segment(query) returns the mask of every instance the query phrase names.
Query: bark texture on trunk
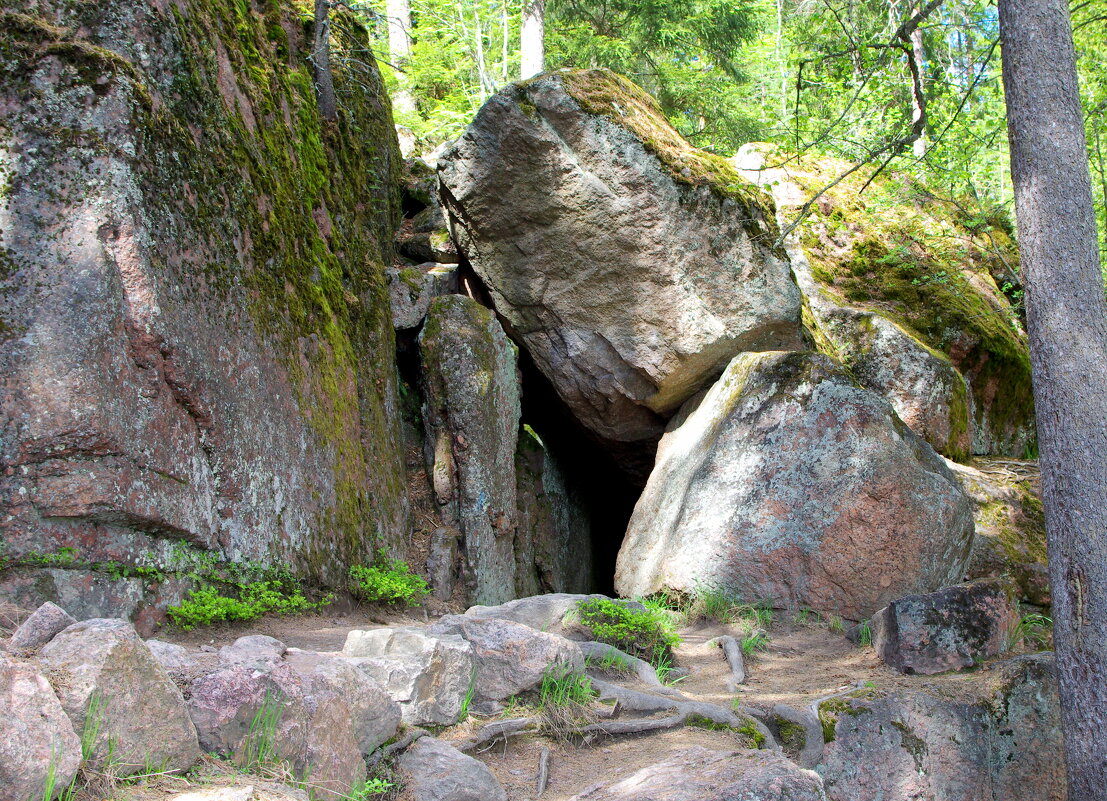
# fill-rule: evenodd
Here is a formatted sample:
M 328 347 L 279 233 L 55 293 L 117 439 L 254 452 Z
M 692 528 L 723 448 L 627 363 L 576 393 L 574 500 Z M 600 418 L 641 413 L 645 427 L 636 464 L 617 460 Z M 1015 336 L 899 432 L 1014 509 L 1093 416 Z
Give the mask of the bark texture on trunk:
M 521 71 L 520 78 L 524 80 L 532 77 L 544 71 L 544 0 L 527 0 L 524 5 L 522 18 L 520 47 L 521 53 Z
M 337 104 L 330 62 L 330 16 L 330 0 L 315 0 L 314 13 L 314 25 L 312 54 L 313 76 L 318 96 L 318 102 L 322 116 L 329 121 L 337 120 Z
M 1107 312 L 1096 244 L 1097 236 L 1068 7 L 1065 0 L 1000 0 L 1000 18 L 1012 168 L 1029 329 L 1053 598 L 1054 631 L 1061 693 L 1067 767 L 1072 801 L 1107 800 Z

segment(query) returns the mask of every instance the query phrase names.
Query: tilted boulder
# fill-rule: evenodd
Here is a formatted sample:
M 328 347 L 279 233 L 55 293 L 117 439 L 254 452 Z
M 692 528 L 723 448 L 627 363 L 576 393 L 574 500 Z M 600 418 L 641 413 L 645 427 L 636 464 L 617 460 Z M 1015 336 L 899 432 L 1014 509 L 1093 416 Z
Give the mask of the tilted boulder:
M 491 293 L 496 309 L 578 419 L 601 439 L 618 444 L 652 442 L 663 430 L 665 420 L 741 351 L 798 348 L 801 342 L 800 295 L 783 254 L 773 249 L 776 230 L 772 201 L 746 181 L 722 158 L 691 148 L 668 122 L 654 100 L 628 80 L 605 70 L 562 70 L 504 88 L 485 103 L 463 136 L 439 161 L 441 194 L 455 240 Z
M 431 636 L 459 635 L 471 644 L 474 664 L 474 699 L 480 702 L 501 700 L 538 688 L 548 670 L 560 664 L 572 670 L 583 670 L 584 658 L 578 646 L 562 637 L 536 630 L 522 624 L 500 619 L 484 619 L 460 615 L 451 615 L 442 618 L 426 630 Z
M 188 707 L 205 751 L 242 758 L 258 745 L 257 738 L 264 737 L 276 758 L 289 761 L 298 775 L 309 775 L 313 783 L 343 794 L 365 777 L 364 757 L 396 733 L 400 720 L 400 708 L 374 680 L 343 660 L 329 655 L 284 649 L 280 642 L 267 638 L 241 638 L 235 645 L 220 650 L 220 668 L 190 683 Z
M 1012 647 L 1011 639 L 1020 620 L 1010 584 L 1000 579 L 985 579 L 973 583 L 948 587 L 932 593 L 908 596 L 898 599 L 876 613 L 870 621 L 872 644 L 878 656 L 887 664 L 904 673 L 930 674 L 970 667 L 985 659 L 997 656 Z
M 48 681 L 30 665 L 0 655 L 0 718 L 3 722 L 3 735 L 0 739 L 0 801 L 25 801 L 43 798 L 48 776 L 52 770 L 55 781 L 53 799 L 72 782 L 81 763 L 81 742 Z
M 399 704 L 404 721 L 411 725 L 450 725 L 457 723 L 466 697 L 474 679 L 472 648 L 466 640 L 456 635 L 429 636 L 421 627 L 397 627 L 364 631 L 354 630 L 349 632 L 342 653 L 348 662 L 375 680 Z
M 401 755 L 397 762 L 397 767 L 405 782 L 405 787 L 416 801 L 507 801 L 507 795 L 489 768 L 480 761 L 462 753 L 451 745 L 432 737 L 426 736 L 419 739 Z
M 490 311 L 468 297 L 453 295 L 434 299 L 420 338 L 425 392 L 426 453 L 436 500 L 457 522 L 462 535 L 461 549 L 465 560 L 465 576 L 472 602 L 497 603 L 514 597 L 515 577 L 514 542 L 517 508 L 514 462 L 520 421 L 520 391 L 515 349 Z
M 411 267 L 392 267 L 387 269 L 393 324 L 398 331 L 418 328 L 423 323 L 433 298 L 456 292 L 458 287 L 457 266 L 430 262 Z
M 14 650 L 32 651 L 39 648 L 47 643 L 60 632 L 77 621 L 62 608 L 51 602 L 46 602 L 37 609 L 30 617 L 25 620 L 13 634 L 9 645 Z
M 663 762 L 640 770 L 627 777 L 593 786 L 574 796 L 570 801 L 689 801 L 693 799 L 740 799 L 744 801 L 826 801 L 822 781 L 817 773 L 799 768 L 794 762 L 779 753 L 763 750 L 717 751 L 695 746 L 677 752 Z
M 971 505 L 941 457 L 900 421 L 886 400 L 856 385 L 847 373 L 825 356 L 811 353 L 768 353 L 737 356 L 717 383 L 676 418 L 659 446 L 656 466 L 632 516 L 617 561 L 615 588 L 623 596 L 647 595 L 663 588 L 690 590 L 701 584 L 715 585 L 745 600 L 814 608 L 859 621 L 904 594 L 930 591 L 960 581 L 969 557 L 973 533 Z
M 180 691 L 129 622 L 115 619 L 94 619 L 71 625 L 56 636 L 40 650 L 39 660 L 75 729 L 93 735 L 91 760 L 102 766 L 109 756 L 118 763 L 114 771 L 123 776 L 143 772 L 150 765 L 164 765 L 165 770 L 186 771 L 200 758 L 197 734 Z
M 820 717 L 831 738 L 825 749 L 822 771 L 829 801 L 964 801 L 968 799 L 1002 799 L 1006 801 L 1065 801 L 1066 785 L 1058 692 L 1052 654 L 1014 658 L 977 677 L 968 698 L 949 698 L 932 692 L 899 690 L 886 695 L 877 690 L 858 691 L 859 698 L 837 698 L 820 704 Z

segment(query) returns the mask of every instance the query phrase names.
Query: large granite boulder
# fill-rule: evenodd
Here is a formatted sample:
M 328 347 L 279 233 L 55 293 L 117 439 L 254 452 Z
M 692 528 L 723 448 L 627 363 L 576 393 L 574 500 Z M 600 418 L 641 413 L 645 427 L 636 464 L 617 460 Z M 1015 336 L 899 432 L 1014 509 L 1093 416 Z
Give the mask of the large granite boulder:
M 435 738 L 427 736 L 417 740 L 397 761 L 397 767 L 404 780 L 406 790 L 410 793 L 414 801 L 507 801 L 507 795 L 489 768 L 480 761 L 462 753 L 451 745 Z
M 973 533 L 972 506 L 942 458 L 901 422 L 885 399 L 856 385 L 847 373 L 825 356 L 812 353 L 741 354 L 704 396 L 691 402 L 674 421 L 659 447 L 656 466 L 630 520 L 617 562 L 616 589 L 623 596 L 645 595 L 664 588 L 688 591 L 701 584 L 714 585 L 749 601 L 767 600 L 779 605 L 806 606 L 859 621 L 904 594 L 930 591 L 960 581 L 969 557 Z
M 864 169 L 826 189 L 785 244 L 810 313 L 807 332 L 822 350 L 848 363 L 862 385 L 886 395 L 904 421 L 941 453 L 961 461 L 969 454 L 1023 457 L 1036 440 L 1028 342 L 1021 313 L 1022 288 L 1018 278 L 1018 255 L 1010 222 L 969 202 L 950 202 L 906 177 L 872 176 Z M 835 159 L 805 156 L 797 160 L 769 145 L 753 144 L 743 147 L 733 161 L 743 175 L 773 194 L 781 220 L 793 220 L 816 188 L 821 189 L 853 166 Z
M 863 698 L 838 698 L 822 703 L 819 714 L 831 738 L 826 746 L 822 771 L 829 801 L 964 801 L 968 799 L 1002 799 L 1006 801 L 1065 801 L 1066 785 L 1059 701 L 1052 654 L 1014 658 L 976 679 L 966 696 L 947 697 L 930 691 L 898 691 L 885 695 L 873 690 L 857 692 Z
M 354 630 L 349 632 L 342 652 L 347 661 L 374 679 L 399 704 L 404 722 L 413 725 L 451 725 L 458 722 L 467 696 L 474 682 L 474 666 L 471 645 L 459 635 L 430 636 L 422 627 L 396 627 L 364 631 Z
M 72 782 L 81 763 L 81 742 L 48 681 L 31 666 L 0 654 L 0 718 L 3 722 L 4 735 L 0 739 L 0 801 L 27 801 L 31 799 L 51 801 Z M 53 794 L 47 798 L 44 791 L 51 771 L 55 781 Z
M 439 161 L 441 193 L 454 238 L 490 291 L 497 310 L 579 420 L 601 439 L 616 443 L 652 442 L 662 432 L 665 420 L 741 351 L 797 348 L 801 343 L 800 296 L 783 253 L 772 248 L 776 233 L 772 201 L 739 175 L 724 159 L 692 148 L 670 125 L 653 99 L 626 79 L 604 70 L 563 70 L 504 88 L 485 103 L 464 135 Z
M 474 700 L 478 702 L 497 702 L 538 688 L 547 672 L 559 666 L 572 670 L 584 670 L 583 654 L 577 645 L 560 636 L 536 630 L 528 626 L 505 619 L 483 618 L 460 615 L 444 616 L 426 630 L 430 636 L 458 635 L 472 645 Z
M 367 775 L 363 758 L 395 734 L 401 719 L 399 707 L 373 679 L 344 660 L 331 655 L 285 649 L 282 643 L 267 637 L 248 637 L 220 650 L 218 668 L 190 682 L 188 707 L 204 750 L 248 762 L 263 742 L 274 758 L 288 761 L 299 776 L 310 776 L 313 783 L 337 793 L 346 793 Z
M 515 350 L 492 313 L 466 296 L 450 295 L 433 300 L 420 338 L 425 392 L 426 455 L 436 500 L 457 523 L 462 536 L 461 551 L 465 559 L 464 574 L 470 599 L 477 603 L 499 603 L 514 597 L 515 575 L 514 542 L 517 508 L 514 462 L 520 422 L 520 389 Z
M 717 751 L 695 746 L 677 752 L 664 762 L 642 769 L 627 777 L 597 784 L 574 796 L 570 801 L 696 801 L 709 799 L 724 801 L 826 801 L 822 780 L 815 772 L 802 769 L 780 753 L 763 750 Z
M 894 601 L 871 617 L 870 625 L 872 644 L 878 655 L 885 663 L 904 673 L 931 674 L 970 667 L 1009 650 L 1020 618 L 1011 587 L 1003 579 L 985 579 L 973 583 L 948 587 L 932 593 L 907 596 Z
M 35 1 L 6 16 L 0 37 L 0 163 L 6 177 L 0 289 L 0 533 L 10 559 L 78 544 L 80 561 L 133 563 L 147 550 L 161 556 L 181 541 L 258 560 L 275 560 L 320 580 L 342 581 L 348 564 L 370 559 L 379 537 L 395 548 L 407 530 L 392 329 L 384 272 L 398 212 L 398 157 L 387 96 L 371 58 L 354 78 L 336 72 L 346 122 L 322 135 L 309 62 L 311 44 L 292 5 L 275 3 L 264 13 L 243 6 L 228 14 L 200 0 L 160 3 Z M 334 48 L 367 50 L 368 34 L 353 21 L 335 29 Z M 135 581 L 136 613 L 151 582 Z
M 197 735 L 181 692 L 128 622 L 116 619 L 94 619 L 70 625 L 42 648 L 38 658 L 73 726 L 91 739 L 90 761 L 102 767 L 110 755 L 118 775 L 124 776 L 142 772 L 150 765 L 164 765 L 164 770 L 187 771 L 200 757 Z

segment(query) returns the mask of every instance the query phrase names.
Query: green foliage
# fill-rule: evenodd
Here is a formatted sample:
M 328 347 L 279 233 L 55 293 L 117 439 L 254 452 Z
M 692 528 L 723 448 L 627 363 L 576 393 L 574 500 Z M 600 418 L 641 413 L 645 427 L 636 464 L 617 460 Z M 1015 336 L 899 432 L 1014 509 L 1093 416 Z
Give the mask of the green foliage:
M 356 784 L 352 787 L 350 793 L 345 796 L 345 801 L 374 801 L 394 789 L 395 783 L 382 777 L 373 777 Z
M 474 670 L 470 677 L 469 683 L 459 711 L 458 719 L 458 723 L 462 723 L 468 719 L 472 702 L 475 696 L 476 674 Z
M 760 749 L 764 746 L 766 739 L 764 735 L 752 720 L 747 720 L 735 730 L 743 735 L 750 741 L 754 748 Z M 740 711 L 737 699 L 731 704 L 736 712 Z
M 563 707 L 575 704 L 582 705 L 589 703 L 595 694 L 592 688 L 591 679 L 583 673 L 561 663 L 554 663 L 544 672 L 539 692 L 539 702 L 541 707 L 545 708 L 549 706 Z
M 244 770 L 255 771 L 277 762 L 276 735 L 284 710 L 284 700 L 281 694 L 267 690 L 262 702 L 251 721 L 246 737 L 242 741 L 237 761 Z
M 768 635 L 761 631 L 756 631 L 743 637 L 740 644 L 743 654 L 748 657 L 760 651 L 767 650 L 769 643 Z
M 378 562 L 371 566 L 354 565 L 350 567 L 349 574 L 352 584 L 351 588 L 354 595 L 363 601 L 389 603 L 404 603 L 410 606 L 417 606 L 430 589 L 425 580 L 411 571 L 406 563 L 397 559 L 390 559 L 382 548 L 378 554 Z
M 858 635 L 858 645 L 861 647 L 870 647 L 872 644 L 872 634 L 870 621 L 866 620 L 861 624 Z
M 592 639 L 610 644 L 629 654 L 647 660 L 656 667 L 664 660 L 671 660 L 671 649 L 681 641 L 669 615 L 655 609 L 640 610 L 621 602 L 603 598 L 591 598 L 578 603 L 576 609 L 580 624 L 591 631 Z
M 586 657 L 586 665 L 592 668 L 606 673 L 625 674 L 631 672 L 631 668 L 629 662 L 620 654 L 614 651 L 609 651 L 599 658 L 593 657 Z
M 1008 647 L 1014 647 L 1021 644 L 1034 651 L 1048 650 L 1053 647 L 1053 622 L 1051 618 L 1039 613 L 1021 613 L 1019 621 L 1010 633 Z

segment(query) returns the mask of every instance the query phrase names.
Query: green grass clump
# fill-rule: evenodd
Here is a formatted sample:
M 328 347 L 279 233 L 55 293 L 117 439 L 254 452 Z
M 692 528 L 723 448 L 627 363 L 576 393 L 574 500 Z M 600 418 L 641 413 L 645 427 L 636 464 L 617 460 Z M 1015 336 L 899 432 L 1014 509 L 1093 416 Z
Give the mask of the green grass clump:
M 255 771 L 278 761 L 276 747 L 276 733 L 284 711 L 284 700 L 280 694 L 267 691 L 262 702 L 251 721 L 247 735 L 242 741 L 239 761 L 244 770 Z
M 354 565 L 349 570 L 353 595 L 366 602 L 403 603 L 414 607 L 430 592 L 430 588 L 422 577 L 412 573 L 406 563 L 397 559 L 389 559 L 382 548 L 377 564 L 370 566 Z
M 589 703 L 594 696 L 591 679 L 582 672 L 575 670 L 570 666 L 560 663 L 555 663 L 544 672 L 539 693 L 539 702 L 542 707 L 563 707 L 575 704 L 583 705 Z
M 1035 651 L 1048 650 L 1053 647 L 1053 622 L 1051 618 L 1039 613 L 1022 613 L 1020 619 L 1009 636 L 1008 648 L 1012 648 L 1021 643 L 1030 649 Z
M 612 645 L 629 654 L 647 660 L 656 667 L 667 661 L 671 664 L 672 650 L 681 640 L 670 617 L 656 609 L 639 609 L 624 603 L 604 598 L 591 598 L 578 603 L 576 611 L 580 624 L 590 630 L 593 639 Z

